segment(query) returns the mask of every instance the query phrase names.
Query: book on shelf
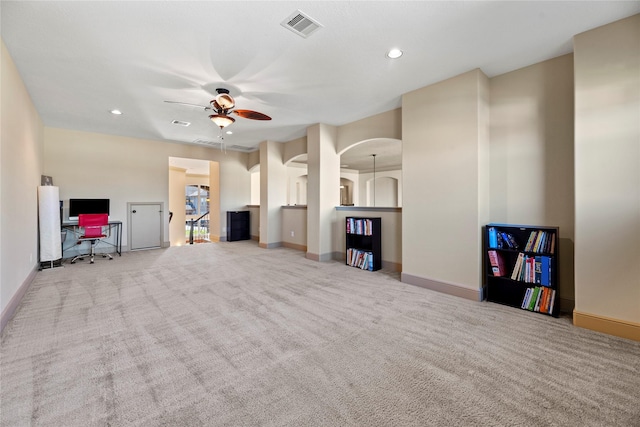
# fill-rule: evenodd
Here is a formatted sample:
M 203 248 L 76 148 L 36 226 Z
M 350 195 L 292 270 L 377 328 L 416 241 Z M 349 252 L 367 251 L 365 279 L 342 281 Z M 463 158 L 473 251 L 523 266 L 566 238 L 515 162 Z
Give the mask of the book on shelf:
M 545 313 L 549 313 L 549 307 L 551 292 L 551 288 L 545 287 L 543 290 L 543 301 L 541 305 L 540 312 Z
M 532 311 L 534 310 L 532 309 L 536 306 L 536 302 L 538 299 L 538 293 L 540 293 L 540 288 L 536 287 L 531 292 L 531 300 L 529 301 L 529 305 L 527 306 L 527 310 Z
M 551 279 L 552 258 L 545 256 L 540 257 L 541 261 L 540 284 L 544 286 L 552 286 Z
M 553 315 L 553 306 L 554 306 L 556 290 L 548 287 L 540 286 L 529 288 L 527 288 L 523 297 L 520 308 L 545 314 Z
M 541 230 L 533 230 L 530 234 L 524 249 L 525 252 L 546 253 L 553 254 L 555 250 L 555 244 L 556 234 L 553 232 Z
M 524 258 L 524 253 L 520 252 L 518 255 L 511 277 L 512 280 L 518 280 L 522 266 L 522 265 Z
M 533 288 L 527 288 L 521 305 L 521 308 L 524 309 L 527 307 L 531 297 L 532 289 Z
M 513 235 L 509 233 L 503 232 L 503 234 L 505 237 L 507 244 L 507 246 L 511 249 L 517 249 L 520 247 L 519 246 L 516 240 Z
M 493 275 L 497 277 L 501 277 L 506 274 L 504 261 L 501 254 L 495 250 L 489 250 L 488 253 L 489 258 Z
M 368 236 L 372 235 L 373 229 L 373 220 L 365 218 L 361 219 L 351 218 L 347 218 L 346 232 L 349 234 L 367 235 Z
M 519 245 L 516 240 L 514 236 L 510 233 L 498 230 L 494 227 L 489 227 L 488 230 L 489 248 L 496 249 L 518 249 Z
M 530 234 L 524 249 L 526 252 L 530 252 L 538 232 L 539 231 L 535 230 L 530 233 Z
M 346 260 L 348 265 L 352 266 L 366 270 L 373 270 L 373 253 L 369 251 L 364 251 L 352 248 L 347 248 Z
M 489 247 L 492 248 L 498 248 L 497 232 L 495 228 L 496 227 L 489 227 L 488 231 L 489 239 Z

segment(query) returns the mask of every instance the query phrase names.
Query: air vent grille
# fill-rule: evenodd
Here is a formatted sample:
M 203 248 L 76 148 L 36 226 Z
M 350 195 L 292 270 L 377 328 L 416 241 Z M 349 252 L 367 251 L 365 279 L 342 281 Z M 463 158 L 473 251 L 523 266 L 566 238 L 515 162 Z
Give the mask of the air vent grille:
M 197 139 L 192 142 L 196 144 L 197 144 L 213 146 L 217 146 L 216 147 L 221 145 L 221 143 L 203 139 Z
M 281 25 L 304 38 L 306 38 L 317 30 L 322 27 L 322 25 L 299 10 L 298 10 L 284 20 Z
M 173 124 L 181 126 L 185 126 L 185 127 L 190 125 L 192 123 L 178 120 L 173 120 L 172 123 Z
M 239 151 L 243 151 L 248 152 L 254 151 L 256 149 L 255 147 L 251 147 L 236 145 L 232 145 L 227 147 L 229 148 L 228 149 Z

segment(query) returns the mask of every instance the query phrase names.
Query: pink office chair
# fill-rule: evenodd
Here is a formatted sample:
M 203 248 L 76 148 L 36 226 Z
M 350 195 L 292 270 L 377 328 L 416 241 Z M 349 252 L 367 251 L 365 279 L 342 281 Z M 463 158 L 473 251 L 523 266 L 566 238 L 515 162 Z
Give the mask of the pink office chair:
M 108 214 L 80 214 L 78 217 L 78 225 L 84 228 L 84 232 L 78 239 L 78 245 L 85 241 L 91 241 L 91 246 L 90 253 L 76 256 L 71 260 L 71 264 L 75 263 L 76 260 L 83 260 L 85 257 L 90 256 L 90 263 L 94 263 L 95 248 L 102 238 L 108 237 L 103 232 L 103 227 L 108 225 Z M 104 259 L 108 257 L 111 261 L 114 258 L 109 254 L 101 254 Z

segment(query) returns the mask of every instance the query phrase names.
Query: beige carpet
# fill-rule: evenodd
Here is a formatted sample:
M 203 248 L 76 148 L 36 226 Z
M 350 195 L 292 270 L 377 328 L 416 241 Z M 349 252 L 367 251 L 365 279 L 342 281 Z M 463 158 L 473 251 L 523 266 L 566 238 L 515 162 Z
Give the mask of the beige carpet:
M 111 261 L 97 259 L 93 266 L 84 262 L 39 272 L 15 317 L 2 335 L 0 414 L 1 426 L 465 426 L 640 426 L 640 344 L 574 327 L 567 318 L 556 319 L 490 303 L 474 302 L 403 284 L 395 273 L 361 271 L 338 262 L 320 263 L 304 259 L 302 252 L 282 248 L 266 250 L 249 241 L 201 245 L 128 253 Z

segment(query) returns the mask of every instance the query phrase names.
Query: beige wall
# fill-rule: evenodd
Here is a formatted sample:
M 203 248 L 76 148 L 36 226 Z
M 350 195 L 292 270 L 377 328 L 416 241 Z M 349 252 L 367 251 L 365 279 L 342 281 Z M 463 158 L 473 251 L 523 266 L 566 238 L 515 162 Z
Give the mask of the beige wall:
M 402 140 L 402 109 L 399 108 L 394 110 L 389 111 L 362 119 L 354 122 L 343 125 L 337 128 L 336 150 L 340 154 L 356 143 L 372 139 L 387 138 Z
M 246 168 L 247 154 L 230 151 L 224 153 L 212 148 L 69 130 L 45 128 L 45 170 L 60 187 L 60 196 L 68 207 L 68 198 L 98 197 L 111 199 L 111 217 L 123 221 L 123 248 L 127 247 L 128 226 L 126 208 L 127 202 L 162 202 L 169 207 L 169 174 L 168 157 L 178 157 L 220 161 L 220 212 L 240 209 L 248 203 L 250 198 L 250 175 Z M 164 235 L 168 240 L 168 208 L 164 214 Z M 226 215 L 221 215 L 220 228 L 226 226 Z M 212 230 L 212 234 L 220 234 L 219 230 Z
M 296 207 L 290 206 L 292 207 L 281 207 L 282 223 L 282 235 L 281 239 L 284 246 L 304 251 L 307 249 L 307 208 L 302 206 Z
M 9 311 L 15 308 L 17 301 L 26 288 L 38 262 L 38 227 L 37 188 L 40 184 L 40 177 L 43 172 L 43 125 L 11 57 L 0 39 L 0 109 L 1 113 L 0 134 L 0 210 L 0 307 L 2 311 L 2 326 L 8 319 Z M 55 186 L 61 184 L 54 179 Z
M 587 316 L 635 323 L 636 339 L 640 339 L 640 14 L 632 17 L 574 36 L 575 90 L 575 264 L 576 314 L 580 318 Z
M 490 107 L 490 192 L 491 222 L 547 226 L 558 226 L 560 231 L 559 274 L 559 290 L 562 310 L 572 310 L 574 298 L 573 256 L 574 248 L 574 194 L 573 119 L 574 115 L 573 84 L 573 55 L 569 54 L 508 73 L 490 79 L 491 102 Z
M 287 164 L 287 174 L 286 205 L 306 205 L 307 199 L 307 180 L 308 182 L 307 173 L 308 173 L 306 164 L 292 163 Z
M 402 251 L 403 281 L 426 285 L 450 286 L 475 299 L 481 298 L 481 226 L 489 220 L 488 173 L 488 78 L 479 70 L 475 70 L 404 95 L 402 120 L 403 150 L 402 154 L 403 190 Z
M 250 233 L 252 240 L 259 240 L 260 226 L 260 205 L 249 205 L 246 209 L 250 211 Z
M 376 202 L 375 206 L 380 207 L 388 207 L 392 206 L 397 207 L 402 207 L 402 170 L 397 170 L 393 171 L 388 171 L 376 172 L 375 176 L 377 181 L 376 186 Z M 373 206 L 372 201 L 372 187 L 373 173 L 362 173 L 359 175 L 358 186 L 359 184 L 358 192 L 359 198 L 355 202 L 357 206 Z M 395 180 L 395 191 L 383 184 L 385 183 L 380 184 L 379 179 L 390 178 Z M 390 194 L 393 190 L 396 192 L 397 204 L 387 203 L 394 197 Z
M 363 206 L 360 202 L 360 175 L 357 170 L 343 169 L 341 167 L 340 174 L 340 184 L 343 185 L 343 180 L 347 180 L 351 182 L 349 190 L 351 193 L 351 202 L 356 206 Z
M 283 150 L 283 162 L 286 164 L 300 156 L 307 154 L 307 137 L 304 137 L 293 140 L 289 141 L 284 145 Z
M 251 170 L 251 195 L 250 204 L 255 205 L 260 205 L 260 171 L 259 165 Z

